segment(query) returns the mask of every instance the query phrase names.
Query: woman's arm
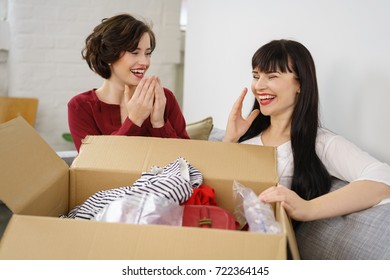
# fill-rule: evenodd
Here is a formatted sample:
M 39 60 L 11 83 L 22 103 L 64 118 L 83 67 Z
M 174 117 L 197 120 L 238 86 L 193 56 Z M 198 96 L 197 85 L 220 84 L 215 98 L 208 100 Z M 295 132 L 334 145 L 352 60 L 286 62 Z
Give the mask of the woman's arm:
M 79 151 L 83 139 L 88 135 L 123 135 L 140 136 L 145 135 L 145 129 L 136 125 L 128 118 L 124 122 L 119 128 L 115 127 L 111 123 L 111 119 L 104 116 L 101 112 L 101 108 L 92 102 L 90 103 L 91 97 L 82 95 L 77 95 L 68 102 L 68 123 L 75 147 Z
M 87 107 L 80 106 L 76 97 L 70 100 L 68 104 L 68 124 L 72 137 L 76 150 L 79 151 L 81 144 L 82 140 L 88 135 L 100 135 L 101 133 L 93 117 L 92 112 L 88 112 Z
M 295 219 L 301 221 L 308 221 L 333 217 L 347 214 L 369 208 L 377 204 L 386 198 L 390 198 L 390 166 L 377 160 L 343 137 L 322 129 L 317 137 L 316 149 L 318 154 L 331 176 L 350 183 L 339 189 L 316 198 L 309 201 L 302 199 L 294 192 L 282 186 L 274 187 L 263 192 L 259 197 L 263 200 L 269 202 L 281 201 L 288 214 Z
M 269 188 L 260 194 L 259 198 L 263 201 L 269 203 L 276 202 L 280 202 L 290 217 L 298 221 L 309 221 L 329 218 L 363 210 L 371 207 L 382 201 L 383 199 L 390 198 L 390 186 L 378 182 L 365 180 L 363 181 L 355 181 L 339 189 L 316 198 L 308 201 L 301 198 L 294 192 L 287 188 L 281 185 Z

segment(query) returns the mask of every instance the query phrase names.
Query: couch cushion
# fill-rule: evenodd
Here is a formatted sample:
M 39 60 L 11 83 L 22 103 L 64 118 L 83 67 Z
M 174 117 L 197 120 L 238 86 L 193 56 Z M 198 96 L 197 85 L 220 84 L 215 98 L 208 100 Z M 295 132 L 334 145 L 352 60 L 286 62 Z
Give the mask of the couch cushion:
M 341 260 L 381 260 L 390 259 L 390 203 L 377 206 L 365 210 L 334 218 L 303 223 L 296 232 L 296 236 L 300 254 L 302 259 L 318 259 Z M 344 185 L 342 182 L 337 182 L 332 191 Z
M 193 123 L 187 124 L 186 128 L 187 132 L 191 139 L 202 140 L 208 140 L 211 131 L 213 127 L 213 121 L 212 117 L 208 117 L 206 118 L 201 120 Z

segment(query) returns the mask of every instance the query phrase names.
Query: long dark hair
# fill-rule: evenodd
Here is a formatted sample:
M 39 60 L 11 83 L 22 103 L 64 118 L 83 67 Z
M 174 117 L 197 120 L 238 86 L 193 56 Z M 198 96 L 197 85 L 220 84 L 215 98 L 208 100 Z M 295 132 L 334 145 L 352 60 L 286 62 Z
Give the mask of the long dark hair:
M 294 73 L 300 84 L 300 90 L 291 119 L 291 143 L 294 160 L 294 173 L 292 181 L 291 189 L 297 193 L 302 198 L 309 200 L 329 192 L 331 185 L 331 177 L 316 153 L 316 143 L 317 131 L 320 125 L 318 108 L 319 106 L 319 97 L 315 66 L 312 56 L 305 46 L 298 42 L 290 40 L 274 40 L 258 49 L 253 56 L 252 61 L 252 69 L 257 69 L 262 72 L 273 72 L 277 70 L 285 73 L 287 72 Z M 254 121 L 248 131 L 240 138 L 239 142 L 249 139 L 258 135 L 270 126 L 270 117 L 260 113 Z M 255 99 L 253 109 L 259 109 L 259 103 Z
M 126 50 L 131 52 L 137 49 L 139 42 L 144 33 L 148 33 L 150 37 L 151 51 L 155 50 L 156 44 L 155 35 L 151 28 L 147 23 L 137 19 L 129 14 L 121 14 L 108 18 L 103 19 L 101 23 L 95 27 L 93 31 L 85 40 L 85 45 L 81 52 L 82 56 L 86 61 L 90 69 L 106 79 L 110 78 L 111 74 L 111 70 L 109 64 L 116 62 Z

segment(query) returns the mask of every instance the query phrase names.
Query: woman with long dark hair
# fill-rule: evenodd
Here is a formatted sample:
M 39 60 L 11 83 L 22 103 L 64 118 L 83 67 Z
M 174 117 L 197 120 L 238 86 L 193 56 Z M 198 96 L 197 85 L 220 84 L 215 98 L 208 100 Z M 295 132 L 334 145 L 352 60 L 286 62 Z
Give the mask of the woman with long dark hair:
M 390 166 L 375 159 L 341 136 L 335 134 L 321 126 L 319 120 L 319 95 L 314 61 L 308 49 L 299 42 L 284 39 L 271 41 L 257 50 L 252 58 L 253 80 L 251 88 L 255 98 L 253 109 L 247 118 L 242 117 L 242 105 L 247 91 L 246 87 L 235 103 L 229 116 L 224 141 L 277 147 L 279 185 L 270 187 L 258 196 L 263 202 L 280 202 L 293 221 L 309 221 L 342 215 L 369 208 L 390 198 Z M 348 182 L 347 185 L 335 191 L 330 192 L 333 177 Z

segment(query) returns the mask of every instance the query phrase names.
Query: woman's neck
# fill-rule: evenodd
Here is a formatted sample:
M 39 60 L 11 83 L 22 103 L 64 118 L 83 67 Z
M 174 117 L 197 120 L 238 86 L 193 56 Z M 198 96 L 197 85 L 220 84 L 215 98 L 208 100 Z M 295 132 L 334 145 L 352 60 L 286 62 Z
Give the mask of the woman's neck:
M 263 144 L 267 146 L 272 146 L 276 147 L 281 145 L 291 140 L 291 121 L 287 119 L 281 119 L 275 120 L 271 118 L 271 122 L 269 127 L 265 130 L 263 132 L 261 136 Z
M 104 81 L 101 87 L 96 90 L 96 94 L 99 99 L 100 100 L 108 104 L 112 104 L 121 105 L 124 101 L 124 86 L 117 83 L 114 83 L 108 80 L 104 80 Z M 135 87 L 130 87 L 130 97 L 132 96 L 135 90 Z

